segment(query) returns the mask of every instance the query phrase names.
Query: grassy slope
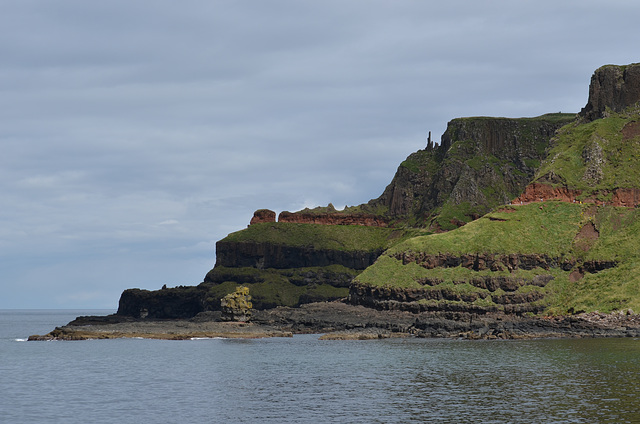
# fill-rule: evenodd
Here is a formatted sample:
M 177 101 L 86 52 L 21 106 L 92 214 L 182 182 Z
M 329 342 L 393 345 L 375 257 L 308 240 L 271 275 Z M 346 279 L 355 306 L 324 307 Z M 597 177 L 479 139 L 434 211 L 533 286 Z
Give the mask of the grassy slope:
M 536 179 L 554 172 L 569 187 L 590 192 L 596 190 L 609 190 L 615 188 L 640 188 L 640 136 L 625 140 L 621 132 L 625 125 L 631 122 L 638 121 L 639 117 L 637 113 L 620 113 L 585 124 L 577 124 L 564 127 L 559 133 L 548 155 L 548 159 L 544 161 L 537 173 Z M 591 181 L 583 178 L 587 167 L 583 155 L 582 154 L 596 143 L 602 148 L 604 162 L 602 167 L 603 179 L 595 184 Z
M 548 312 L 563 313 L 568 310 L 607 311 L 622 308 L 640 309 L 640 215 L 639 211 L 622 208 L 604 207 L 594 208 L 590 206 L 557 202 L 510 207 L 511 212 L 494 212 L 457 230 L 446 233 L 417 237 L 396 245 L 379 258 L 377 262 L 357 277 L 357 281 L 376 286 L 421 287 L 417 280 L 425 277 L 442 279 L 443 283 L 435 288 L 443 288 L 474 277 L 484 275 L 508 275 L 530 278 L 537 274 L 551 274 L 556 278 L 544 288 L 523 287 L 518 291 L 539 290 L 549 295 Z M 474 271 L 460 267 L 428 270 L 414 263 L 404 265 L 391 255 L 403 251 L 424 252 L 433 254 L 446 253 L 457 255 L 468 253 L 500 253 L 546 254 L 550 256 L 588 260 L 593 259 L 616 260 L 621 264 L 617 267 L 594 274 L 587 274 L 583 279 L 573 283 L 569 281 L 569 272 L 558 269 L 508 272 Z M 593 222 L 600 232 L 600 236 L 587 252 L 577 248 L 574 239 L 580 228 L 589 222 Z M 462 284 L 455 284 L 457 290 L 481 290 Z

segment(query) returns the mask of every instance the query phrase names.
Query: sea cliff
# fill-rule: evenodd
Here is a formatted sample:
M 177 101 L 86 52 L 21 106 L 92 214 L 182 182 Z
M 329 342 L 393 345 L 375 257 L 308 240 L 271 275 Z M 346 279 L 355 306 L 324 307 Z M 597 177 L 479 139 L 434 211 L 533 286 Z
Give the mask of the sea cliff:
M 391 313 L 427 314 L 447 322 L 469 323 L 489 317 L 496 322 L 508 316 L 523 320 L 588 313 L 640 310 L 639 250 L 640 218 L 636 209 L 640 199 L 640 63 L 622 66 L 607 65 L 595 71 L 589 89 L 589 101 L 579 114 L 548 114 L 533 118 L 462 117 L 450 121 L 439 145 L 429 141 L 425 148 L 409 155 L 381 195 L 367 203 L 338 210 L 331 205 L 296 212 L 257 210 L 246 229 L 233 233 L 216 244 L 216 264 L 200 284 L 152 291 L 131 289 L 123 293 L 117 315 L 139 319 L 185 319 L 220 310 L 220 299 L 241 285 L 249 287 L 257 311 L 283 307 L 311 311 L 302 305 L 341 299 L 354 307 Z M 465 324 L 455 324 L 455 329 L 472 328 Z

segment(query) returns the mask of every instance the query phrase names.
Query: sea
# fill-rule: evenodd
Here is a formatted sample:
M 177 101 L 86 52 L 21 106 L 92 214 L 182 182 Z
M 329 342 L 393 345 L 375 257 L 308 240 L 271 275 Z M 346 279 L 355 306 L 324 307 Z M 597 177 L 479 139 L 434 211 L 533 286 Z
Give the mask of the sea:
M 93 310 L 0 310 L 0 422 L 5 423 L 434 423 L 640 423 L 640 338 L 521 340 L 393 339 L 361 341 L 319 341 L 319 335 L 297 335 L 293 338 L 247 339 L 200 339 L 177 341 L 130 339 L 74 341 L 26 341 L 30 334 L 44 334 L 80 315 L 105 315 L 115 311 Z

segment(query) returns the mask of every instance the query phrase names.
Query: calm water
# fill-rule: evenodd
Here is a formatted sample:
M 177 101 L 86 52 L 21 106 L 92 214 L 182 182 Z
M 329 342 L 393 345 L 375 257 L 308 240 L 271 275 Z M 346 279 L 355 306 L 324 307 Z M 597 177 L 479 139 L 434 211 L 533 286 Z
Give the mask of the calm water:
M 640 423 L 640 339 L 497 341 L 427 340 L 319 341 L 316 336 L 297 336 L 291 339 L 162 341 L 133 339 L 68 342 L 25 342 L 27 335 L 45 333 L 79 315 L 107 313 L 112 311 L 0 311 L 0 423 L 389 423 L 423 422 L 446 423 Z

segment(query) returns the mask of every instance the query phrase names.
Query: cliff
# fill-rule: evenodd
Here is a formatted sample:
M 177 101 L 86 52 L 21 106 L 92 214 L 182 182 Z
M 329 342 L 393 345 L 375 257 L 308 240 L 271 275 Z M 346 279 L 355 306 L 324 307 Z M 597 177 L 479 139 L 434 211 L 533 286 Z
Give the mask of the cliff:
M 417 226 L 429 226 L 435 231 L 450 230 L 478 218 L 496 206 L 506 203 L 521 192 L 532 178 L 541 161 L 545 158 L 550 141 L 558 129 L 576 118 L 571 114 L 549 114 L 534 118 L 521 118 L 517 119 L 480 117 L 455 119 L 449 122 L 440 145 L 413 153 L 400 166 L 392 181 L 380 197 L 369 202 L 368 207 L 372 209 L 385 209 L 390 217 L 404 219 Z
M 461 320 L 488 313 L 525 314 L 569 314 L 577 312 L 608 311 L 640 308 L 640 213 L 637 208 L 640 200 L 640 111 L 638 107 L 639 66 L 630 65 L 621 67 L 606 66 L 597 70 L 591 80 L 589 101 L 577 120 L 559 129 L 551 139 L 543 159 L 530 184 L 508 205 L 495 208 L 481 218 L 449 233 L 418 236 L 392 247 L 353 281 L 349 298 L 352 303 L 386 310 L 433 311 L 449 311 L 458 313 Z M 484 146 L 489 146 L 494 142 L 508 150 L 508 146 L 492 136 Z
M 310 302 L 331 300 L 347 297 L 352 279 L 376 261 L 385 250 L 424 231 L 439 232 L 459 227 L 518 194 L 530 180 L 557 128 L 573 119 L 573 114 L 551 114 L 535 118 L 460 118 L 450 122 L 439 146 L 431 144 L 424 149 L 410 155 L 399 167 L 391 183 L 379 198 L 365 204 L 338 211 L 331 205 L 295 212 L 282 211 L 276 219 L 276 212 L 266 209 L 256 210 L 247 229 L 232 234 L 216 243 L 216 264 L 195 291 L 169 289 L 156 291 L 130 290 L 123 293 L 119 314 L 157 318 L 172 318 L 183 317 L 203 311 L 220 309 L 220 299 L 241 284 L 250 288 L 256 309 L 299 305 Z
M 640 62 L 623 66 L 606 65 L 596 70 L 592 76 L 589 88 L 589 96 L 587 104 L 581 111 L 579 115 L 587 121 L 591 121 L 606 117 L 609 112 L 621 112 L 630 107 L 636 106 L 640 100 Z
M 425 148 L 409 155 L 379 198 L 339 211 L 330 206 L 280 214 L 264 209 L 255 212 L 248 228 L 231 234 L 216 244 L 217 262 L 198 287 L 152 291 L 130 290 L 124 292 L 118 314 L 167 318 L 220 309 L 220 299 L 241 284 L 249 287 L 256 309 L 288 306 L 347 297 L 350 303 L 378 309 L 425 313 L 444 312 L 470 322 L 482 314 L 532 314 L 640 308 L 640 238 L 640 222 L 637 207 L 640 201 L 640 152 L 639 65 L 606 66 L 597 70 L 591 81 L 588 103 L 579 115 L 549 114 L 534 118 L 460 118 L 450 121 L 439 146 L 430 142 Z
M 238 242 L 221 240 L 216 243 L 216 249 L 218 253 L 216 259 L 216 266 L 235 267 L 254 267 L 258 269 L 266 269 L 271 268 L 280 269 L 306 267 L 321 267 L 335 264 L 358 270 L 362 270 L 371 265 L 384 250 L 382 247 L 369 251 L 354 250 L 350 251 L 327 249 L 320 249 L 309 246 L 289 246 L 285 244 L 275 244 L 267 242 Z

